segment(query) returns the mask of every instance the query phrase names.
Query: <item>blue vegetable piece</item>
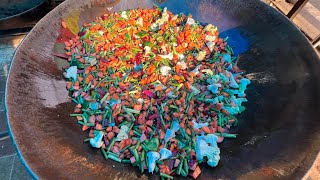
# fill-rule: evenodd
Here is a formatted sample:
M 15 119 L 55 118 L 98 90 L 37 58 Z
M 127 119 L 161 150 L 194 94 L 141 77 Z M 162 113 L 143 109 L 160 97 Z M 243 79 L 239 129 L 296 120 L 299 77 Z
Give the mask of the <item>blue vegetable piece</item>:
M 73 78 L 71 79 L 77 80 L 77 66 L 72 66 L 68 69 L 67 69 L 66 73 L 67 71 L 66 77 L 69 78 Z
M 220 79 L 223 81 L 221 82 L 225 82 L 224 83 L 229 81 L 229 78 L 224 75 L 223 73 L 219 73 Z
M 177 97 L 175 94 L 174 96 L 172 91 L 171 91 L 167 94 L 168 98 L 173 98 Z
M 238 114 L 240 110 L 238 106 L 234 107 L 228 106 L 224 106 L 221 108 L 229 112 L 230 115 Z
M 91 66 L 93 66 L 97 63 L 97 59 L 95 57 L 91 56 L 89 57 L 84 57 L 85 60 L 88 64 L 89 62 Z
M 135 62 L 134 67 L 134 71 L 142 71 L 140 70 L 144 67 L 143 66 L 141 62 L 138 66 Z
M 90 104 L 90 109 L 95 110 L 97 110 L 99 107 L 99 103 L 97 102 L 93 103 Z
M 127 133 L 129 129 L 128 126 L 124 125 L 122 125 L 118 134 L 116 138 L 116 141 L 122 141 L 124 139 L 128 139 L 128 134 Z
M 173 121 L 171 130 L 175 132 L 177 132 L 180 128 L 178 121 L 174 120 L 176 121 Z
M 223 54 L 222 57 L 225 61 L 230 63 L 231 61 L 231 55 L 229 54 Z
M 120 104 L 121 102 L 120 98 L 119 100 L 115 101 L 117 100 L 111 100 L 109 103 L 111 107 L 116 104 Z
M 147 153 L 148 165 L 148 169 L 149 173 L 153 173 L 154 170 L 156 165 L 156 162 L 159 158 L 160 160 L 160 154 L 158 152 L 150 151 Z
M 214 104 L 218 104 L 217 103 L 222 101 L 224 98 L 224 97 L 220 95 L 221 96 L 216 97 L 212 99 L 206 99 L 206 102 L 210 102 Z
M 191 84 L 190 88 L 194 94 L 199 94 L 201 91 L 192 85 Z
M 238 106 L 242 106 L 240 105 L 244 102 L 247 102 L 247 99 L 245 98 L 236 98 L 235 96 L 231 96 L 230 99 L 230 100 L 236 104 Z
M 212 84 L 207 86 L 208 90 L 210 90 L 213 94 L 217 94 L 218 92 L 218 88 L 221 87 L 221 84 Z
M 215 97 L 212 102 L 213 104 L 217 104 L 219 101 L 218 97 Z
M 101 131 L 99 131 L 99 132 L 95 137 L 90 139 L 90 143 L 93 147 L 98 148 L 100 148 L 103 144 L 102 138 L 103 138 L 104 133 Z
M 230 81 L 230 85 L 229 86 L 233 88 L 239 88 L 239 86 L 236 81 L 235 82 L 234 76 L 230 71 L 229 73 L 231 74 Z
M 235 94 L 239 94 L 239 90 L 229 89 L 227 89 L 226 92 L 230 94 L 230 93 Z M 241 87 L 241 84 L 240 85 Z
M 239 92 L 238 96 L 240 97 L 244 97 L 245 95 L 244 91 L 246 90 L 247 86 L 251 83 L 249 79 L 245 78 L 242 78 L 240 81 L 240 85 L 241 85 L 239 89 Z
M 217 136 L 213 134 L 209 134 L 205 136 L 203 134 L 200 136 L 196 136 L 196 154 L 197 160 L 201 161 L 205 157 L 207 157 L 208 160 L 207 163 L 209 166 L 213 167 L 217 166 L 220 159 L 220 150 L 218 147 L 216 142 L 218 138 Z
M 212 145 L 210 146 L 213 146 L 218 147 L 216 142 L 218 138 L 215 134 L 208 134 L 205 136 L 203 136 L 204 140 L 208 143 Z
M 175 137 L 175 131 L 171 130 L 172 129 L 167 129 L 164 139 L 166 143 L 167 142 L 171 139 Z
M 179 147 L 181 150 L 184 146 L 185 147 L 186 144 L 182 142 L 178 142 Z
M 219 82 L 220 78 L 220 76 L 218 75 L 215 75 L 211 76 L 211 77 L 207 79 L 207 83 L 212 84 L 217 84 Z
M 232 64 L 228 64 L 230 65 L 226 68 L 230 71 L 231 71 L 233 67 L 233 65 Z
M 197 123 L 197 122 L 193 120 L 192 122 L 194 123 L 194 128 L 200 129 L 201 128 L 205 126 L 208 126 L 210 124 L 208 122 L 202 123 Z
M 218 100 L 221 101 L 225 100 L 224 99 L 224 96 L 220 95 L 219 97 L 218 95 Z
M 195 69 L 190 72 L 193 72 L 197 75 L 199 72 L 199 70 L 202 65 L 198 65 Z
M 206 101 L 211 103 L 215 104 L 219 102 L 217 97 L 216 97 L 212 99 L 206 99 Z
M 162 160 L 170 158 L 172 156 L 172 152 L 166 148 L 162 148 L 162 150 L 161 148 L 159 152 L 160 154 L 160 159 L 158 160 Z

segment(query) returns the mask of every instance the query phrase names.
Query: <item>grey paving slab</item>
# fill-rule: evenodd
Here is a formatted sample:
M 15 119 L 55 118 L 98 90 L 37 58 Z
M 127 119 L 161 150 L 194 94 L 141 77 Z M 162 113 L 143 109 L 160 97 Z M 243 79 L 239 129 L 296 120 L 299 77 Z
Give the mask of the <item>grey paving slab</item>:
M 5 104 L 4 97 L 5 93 L 5 89 L 6 81 L 8 74 L 13 55 L 16 48 L 24 37 L 24 36 L 13 36 L 4 38 L 0 38 L 0 135 L 8 131 L 7 122 L 6 124 Z M 16 151 L 11 138 L 7 136 L 8 137 L 1 137 L 0 140 L 0 180 L 21 179 L 32 179 L 22 164 L 19 158 L 16 154 Z
M 16 155 L 14 159 L 13 166 L 13 167 L 10 180 L 31 180 L 33 179 L 30 174 L 29 174 L 24 166 L 21 161 L 19 157 Z
M 5 89 L 7 77 L 6 75 L 2 75 L 1 77 L 0 75 L 0 91 L 5 91 Z M 1 99 L 4 99 L 4 97 L 1 97 Z
M 4 111 L 5 109 L 5 98 L 4 100 L 5 91 L 1 91 L 0 89 L 0 98 L 1 96 L 0 101 L 0 111 Z
M 11 175 L 14 161 L 15 157 L 15 155 L 10 155 L 12 156 L 1 157 L 0 160 L 0 179 L 3 180 L 9 180 Z
M 11 155 L 16 153 L 15 147 L 14 147 L 12 139 L 9 136 L 8 138 L 1 140 L 0 141 L 0 158 L 6 156 Z M 1 169 L 0 171 L 2 171 Z
M 6 116 L 4 111 L 0 111 L 0 134 L 8 131 L 7 123 L 6 122 Z

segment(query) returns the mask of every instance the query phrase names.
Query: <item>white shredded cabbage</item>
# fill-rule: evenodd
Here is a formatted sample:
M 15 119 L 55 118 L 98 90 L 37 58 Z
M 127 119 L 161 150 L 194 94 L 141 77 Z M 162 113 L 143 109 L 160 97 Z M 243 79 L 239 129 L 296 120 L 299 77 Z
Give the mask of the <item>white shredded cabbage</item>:
M 161 18 L 156 20 L 156 22 L 151 24 L 151 29 L 155 30 L 156 29 L 162 25 L 169 20 L 169 14 L 167 14 L 167 8 L 164 8 L 162 13 L 162 17 Z
M 172 60 L 173 59 L 173 55 L 174 54 L 170 53 L 166 55 L 159 55 L 161 58 L 166 59 Z
M 121 16 L 123 18 L 128 19 L 127 12 L 126 11 L 122 11 Z
M 184 61 L 180 61 L 176 64 L 182 67 L 180 68 L 182 69 L 186 69 L 187 67 L 186 63 Z
M 160 71 L 161 75 L 166 76 L 168 75 L 170 70 L 171 70 L 171 67 L 167 66 L 162 66 L 161 68 L 160 66 Z
M 140 16 L 136 21 L 136 25 L 137 24 L 143 27 L 143 20 Z
M 193 25 L 195 24 L 195 20 L 192 18 L 188 18 L 186 24 Z
M 196 57 L 196 60 L 200 61 L 204 60 L 204 59 L 206 55 L 206 51 L 201 51 L 196 55 L 195 59 Z
M 214 36 L 206 35 L 205 40 L 208 41 L 214 41 L 216 38 L 216 36 Z

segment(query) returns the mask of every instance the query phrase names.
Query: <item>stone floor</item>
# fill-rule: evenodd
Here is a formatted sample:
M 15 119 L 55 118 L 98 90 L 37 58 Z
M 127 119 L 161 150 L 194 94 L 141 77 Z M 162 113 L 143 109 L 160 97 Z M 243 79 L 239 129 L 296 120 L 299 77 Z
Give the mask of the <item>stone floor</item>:
M 25 180 L 32 179 L 21 162 L 19 157 L 17 154 L 12 141 L 8 133 L 8 129 L 6 121 L 4 97 L 5 86 L 11 61 L 15 50 L 22 40 L 25 35 L 19 35 L 15 36 L 12 36 L 4 38 L 0 38 L 0 180 Z
M 5 18 L 21 13 L 30 9 L 44 2 L 44 0 L 1 0 L 0 3 L 0 18 Z
M 309 1 L 302 9 L 293 20 L 294 23 L 300 28 L 302 32 L 304 32 L 307 37 L 312 40 L 316 38 L 320 33 L 320 0 L 309 0 Z M 285 0 L 264 0 L 264 2 L 266 2 L 274 7 L 275 7 L 283 13 L 286 14 L 290 11 L 293 6 L 293 4 L 285 2 L 287 1 Z

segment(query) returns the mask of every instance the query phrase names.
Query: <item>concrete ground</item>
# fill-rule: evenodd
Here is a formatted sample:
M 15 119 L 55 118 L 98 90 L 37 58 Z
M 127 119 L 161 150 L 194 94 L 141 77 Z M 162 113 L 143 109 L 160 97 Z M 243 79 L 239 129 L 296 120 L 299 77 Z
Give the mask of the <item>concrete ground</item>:
M 0 3 L 0 19 L 2 18 L 6 18 L 10 16 L 17 15 L 15 14 L 21 13 L 30 9 L 44 2 L 44 0 L 1 0 Z
M 305 33 L 307 37 L 311 40 L 315 39 L 320 33 L 320 0 L 309 0 L 309 1 L 296 17 L 292 21 Z M 293 4 L 288 3 L 284 0 L 265 0 L 263 1 L 271 5 L 276 8 L 283 13 L 286 14 L 290 11 L 293 6 Z
M 8 134 L 8 129 L 6 121 L 5 108 L 4 95 L 6 80 L 8 76 L 8 73 L 14 52 L 17 47 L 23 39 L 25 35 L 20 35 L 16 36 L 12 36 L 3 38 L 0 38 L 0 136 L 0 180 L 17 180 L 21 179 L 26 180 L 32 179 L 21 162 L 13 144 L 12 140 Z

